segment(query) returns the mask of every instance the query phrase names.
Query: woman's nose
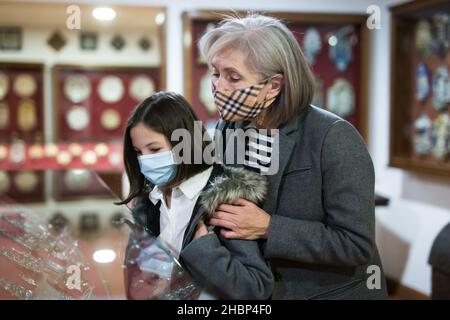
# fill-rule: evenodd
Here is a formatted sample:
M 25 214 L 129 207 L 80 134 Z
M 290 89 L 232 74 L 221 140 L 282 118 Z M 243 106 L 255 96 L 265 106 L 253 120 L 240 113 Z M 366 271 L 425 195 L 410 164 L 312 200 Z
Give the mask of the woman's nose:
M 213 87 L 215 87 L 215 91 L 216 90 L 223 93 L 227 93 L 229 90 L 228 85 L 227 87 L 226 83 L 223 78 L 219 77 L 214 83 L 213 81 Z

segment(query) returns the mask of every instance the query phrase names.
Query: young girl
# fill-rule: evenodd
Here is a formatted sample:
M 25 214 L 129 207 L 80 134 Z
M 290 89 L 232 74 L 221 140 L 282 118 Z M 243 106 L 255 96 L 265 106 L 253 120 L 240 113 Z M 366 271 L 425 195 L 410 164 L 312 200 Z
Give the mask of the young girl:
M 187 101 L 180 94 L 159 92 L 144 100 L 133 112 L 128 122 L 124 137 L 124 159 L 126 172 L 130 182 L 130 191 L 128 197 L 119 204 L 126 204 L 133 200 L 133 215 L 136 223 L 150 230 L 166 247 L 175 257 L 179 257 L 182 265 L 191 275 L 195 282 L 216 298 L 223 299 L 266 299 L 270 297 L 274 281 L 271 271 L 262 254 L 260 243 L 256 241 L 240 240 L 226 240 L 217 228 L 209 232 L 203 221 L 205 213 L 212 213 L 220 201 L 231 201 L 231 195 L 237 196 L 248 195 L 247 199 L 261 200 L 264 192 L 261 188 L 261 182 L 250 173 L 210 164 L 203 158 L 200 164 L 182 162 L 177 165 L 173 149 L 176 144 L 170 140 L 175 129 L 185 129 L 193 138 L 195 123 L 198 119 Z M 190 147 L 191 159 L 200 151 L 202 156 L 209 143 L 204 141 L 196 141 L 192 138 L 188 144 L 185 140 L 180 141 Z

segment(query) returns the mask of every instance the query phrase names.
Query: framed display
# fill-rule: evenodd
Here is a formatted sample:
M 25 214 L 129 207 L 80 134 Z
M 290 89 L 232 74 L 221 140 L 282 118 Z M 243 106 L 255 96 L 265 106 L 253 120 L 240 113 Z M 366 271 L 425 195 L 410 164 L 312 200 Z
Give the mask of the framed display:
M 392 25 L 391 48 L 391 112 L 390 135 L 390 166 L 396 167 L 419 172 L 450 176 L 450 56 L 449 52 L 450 44 L 450 2 L 443 0 L 431 0 L 429 1 L 414 1 L 391 8 L 391 21 Z
M 8 197 L 22 203 L 42 202 L 45 201 L 45 182 L 44 171 L 26 170 L 19 171 L 0 171 L 0 194 Z
M 105 142 L 121 141 L 128 117 L 136 105 L 156 91 L 161 90 L 161 69 L 157 67 L 88 67 L 61 65 L 56 65 L 53 70 L 54 104 L 55 112 L 54 120 L 56 132 L 56 141 L 60 143 L 69 142 Z
M 368 79 L 367 68 L 369 47 L 368 30 L 366 26 L 367 15 L 341 14 L 288 13 L 278 12 L 265 12 L 264 14 L 281 19 L 293 32 L 310 64 L 315 76 L 316 88 L 313 104 L 337 114 L 351 123 L 357 128 L 363 137 L 367 140 L 367 128 L 368 104 L 367 97 Z M 197 46 L 199 39 L 207 30 L 215 27 L 225 14 L 232 14 L 232 12 L 214 11 L 183 12 L 184 34 L 184 94 L 192 104 L 200 119 L 205 123 L 215 122 L 219 117 L 213 102 L 208 67 L 202 59 Z M 247 13 L 239 13 L 242 17 Z
M 81 32 L 80 35 L 80 48 L 83 50 L 95 50 L 97 49 L 98 37 L 97 33 L 93 32 Z
M 14 139 L 20 139 L 27 143 L 35 143 L 37 136 L 41 137 L 44 131 L 44 113 L 43 90 L 43 64 L 10 63 L 0 62 L 0 143 L 12 143 Z
M 16 51 L 20 51 L 22 48 L 22 29 L 19 27 L 0 27 L 0 50 Z

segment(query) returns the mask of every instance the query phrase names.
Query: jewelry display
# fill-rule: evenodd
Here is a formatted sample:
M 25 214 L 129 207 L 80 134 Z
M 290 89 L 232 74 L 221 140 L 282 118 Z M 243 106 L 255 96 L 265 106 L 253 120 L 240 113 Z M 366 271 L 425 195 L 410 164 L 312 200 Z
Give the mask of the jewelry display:
M 135 77 L 134 77 L 131 82 L 129 88 L 129 92 L 131 97 L 138 102 L 140 102 L 149 97 L 155 90 L 155 85 L 153 80 L 149 77 L 145 75 L 139 75 Z
M 448 3 L 444 1 L 428 1 L 412 0 L 407 4 L 391 7 L 392 29 L 393 44 L 391 53 L 392 83 L 390 114 L 390 157 L 389 162 L 391 166 L 415 172 L 433 174 L 440 177 L 445 176 L 450 176 L 450 30 L 450 16 Z
M 83 150 L 82 146 L 78 143 L 71 143 L 68 148 L 69 151 L 73 156 L 78 157 L 82 155 Z
M 3 160 L 7 158 L 8 154 L 8 148 L 5 146 L 4 145 L 0 145 L 0 160 Z
M 4 171 L 0 171 L 0 194 L 5 193 L 10 189 L 10 184 L 11 186 L 9 175 Z
M 16 174 L 14 178 L 14 182 L 17 189 L 21 191 L 21 192 L 28 193 L 34 190 L 36 187 L 39 181 L 39 179 L 35 172 L 26 170 L 27 171 L 21 171 Z
M 344 72 L 347 70 L 348 66 L 353 59 L 352 47 L 356 44 L 357 39 L 354 32 L 354 27 L 350 25 L 351 26 L 346 26 L 338 30 L 335 34 L 331 35 L 328 39 L 329 47 L 329 55 L 330 59 L 334 61 L 336 66 L 337 70 Z
M 446 66 L 442 66 L 437 69 L 433 77 L 433 106 L 436 110 L 440 111 L 446 108 L 449 102 L 448 97 L 450 96 L 450 92 L 448 92 L 450 89 L 450 81 L 449 74 L 448 70 Z
M 414 124 L 415 130 L 414 144 L 415 150 L 418 154 L 427 154 L 430 152 L 432 144 L 431 141 L 431 121 L 427 115 L 423 115 L 417 119 Z
M 37 108 L 33 100 L 26 99 L 20 102 L 18 106 L 17 121 L 19 129 L 26 132 L 34 129 L 37 125 Z
M 57 154 L 59 150 L 57 145 L 53 143 L 49 143 L 45 145 L 44 148 L 45 155 L 48 157 L 55 157 Z
M 104 143 L 98 143 L 94 148 L 94 150 L 98 157 L 103 157 L 107 155 L 109 151 L 109 150 L 108 146 Z
M 83 164 L 88 165 L 92 165 L 96 163 L 97 161 L 97 156 L 95 152 L 90 150 L 88 151 L 86 151 L 82 154 L 81 159 L 83 163 Z
M 36 91 L 37 87 L 37 84 L 34 78 L 31 74 L 24 73 L 17 76 L 14 82 L 13 89 L 15 93 L 16 94 L 20 97 L 25 98 L 32 96 Z
M 343 79 L 338 78 L 334 83 L 328 90 L 327 95 L 327 105 L 329 110 L 334 113 L 343 118 L 350 116 L 353 112 L 354 108 L 355 100 L 353 88 L 349 82 Z
M 42 145 L 37 144 L 31 146 L 28 153 L 29 154 L 29 158 L 33 160 L 38 160 L 43 158 L 45 154 L 44 150 L 42 146 Z
M 75 104 L 81 103 L 89 97 L 91 93 L 91 85 L 88 78 L 86 76 L 78 74 L 68 76 L 64 83 L 64 93 L 66 98 L 70 101 Z
M 70 128 L 71 129 L 77 131 L 83 130 L 87 128 L 90 122 L 90 116 L 88 111 L 85 107 L 81 106 L 74 106 L 67 112 L 66 119 L 67 123 Z
M 7 128 L 10 122 L 10 112 L 8 104 L 7 104 L 4 102 L 0 102 L 0 130 L 3 130 Z
M 21 276 L 20 274 L 20 278 L 29 285 L 35 287 L 37 286 L 37 284 L 35 280 L 22 274 Z
M 306 31 L 304 39 L 303 44 L 305 55 L 306 58 L 311 65 L 314 65 L 317 54 L 319 54 L 322 47 L 322 44 L 320 35 L 319 31 L 315 28 L 311 27 L 306 30 Z
M 56 159 L 58 163 L 59 164 L 63 166 L 67 166 L 72 160 L 72 155 L 70 152 L 66 151 L 63 151 L 59 152 L 56 158 Z
M 417 24 L 415 38 L 415 44 L 417 49 L 422 56 L 427 56 L 430 52 L 433 39 L 431 31 L 431 27 L 430 23 L 426 20 L 425 19 L 421 19 Z
M 0 101 L 4 99 L 8 93 L 9 89 L 9 79 L 7 75 L 5 73 L 1 72 L 0 73 Z
M 24 300 L 29 300 L 33 298 L 33 293 L 32 291 L 3 278 L 0 278 L 0 288 L 4 289 L 6 291 L 11 294 L 11 295 Z
M 10 161 L 15 164 L 19 164 L 25 161 L 26 155 L 26 150 L 24 141 L 20 139 L 16 138 L 15 138 L 12 143 L 10 149 Z
M 125 89 L 122 80 L 116 76 L 111 75 L 101 78 L 98 88 L 98 93 L 103 102 L 110 103 L 115 103 L 121 100 L 125 92 Z
M 92 178 L 90 172 L 87 170 L 81 169 L 77 169 L 75 170 L 68 170 L 64 175 L 64 182 L 67 187 L 71 190 L 82 190 L 88 187 L 92 182 Z
M 450 151 L 449 149 L 450 131 L 450 118 L 448 114 L 440 114 L 435 120 L 432 125 L 432 140 L 433 144 L 432 151 L 433 155 L 440 161 L 445 161 L 447 156 Z
M 428 72 L 424 63 L 420 63 L 416 71 L 416 99 L 420 101 L 423 101 L 428 95 L 430 91 L 429 77 Z
M 38 259 L 30 256 L 26 256 L 22 253 L 13 248 L 14 252 L 14 253 L 2 247 L 0 247 L 0 256 L 2 256 L 13 262 L 19 266 L 27 270 L 37 274 L 40 274 L 42 271 L 41 261 Z M 7 237 L 11 237 L 8 234 Z M 4 232 L 2 231 L 0 230 L 0 232 Z
M 436 28 L 436 38 L 434 42 L 434 47 L 437 54 L 442 59 L 446 59 L 450 45 L 450 14 L 442 12 L 434 15 L 433 18 Z
M 106 129 L 108 130 L 112 130 L 116 129 L 120 126 L 121 122 L 121 120 L 119 112 L 113 109 L 110 108 L 103 111 L 100 118 L 101 126 Z

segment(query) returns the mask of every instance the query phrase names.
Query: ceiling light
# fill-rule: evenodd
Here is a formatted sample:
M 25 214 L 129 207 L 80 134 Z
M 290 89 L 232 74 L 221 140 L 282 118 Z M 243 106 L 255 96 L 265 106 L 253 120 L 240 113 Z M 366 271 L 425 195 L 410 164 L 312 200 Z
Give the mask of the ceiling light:
M 116 254 L 114 251 L 107 249 L 103 249 L 105 250 L 99 250 L 94 252 L 93 257 L 94 260 L 99 263 L 109 263 L 115 260 Z
M 98 7 L 100 8 L 95 8 L 92 13 L 95 19 L 96 18 L 98 20 L 112 20 L 115 18 L 116 14 L 116 13 L 113 9 L 105 7 Z

